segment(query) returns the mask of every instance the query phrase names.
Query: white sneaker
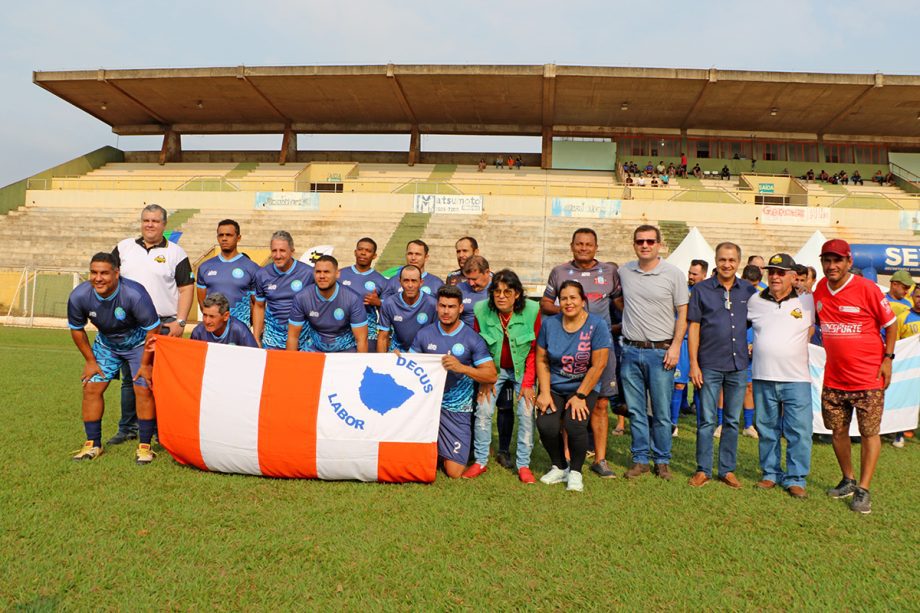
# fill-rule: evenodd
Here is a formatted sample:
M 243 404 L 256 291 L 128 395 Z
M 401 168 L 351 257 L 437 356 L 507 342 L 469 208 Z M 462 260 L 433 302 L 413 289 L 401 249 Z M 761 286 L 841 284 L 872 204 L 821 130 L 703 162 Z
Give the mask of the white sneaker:
M 902 438 L 897 438 L 891 443 L 893 447 L 898 448 L 903 448 L 905 447 L 905 443 L 904 438 L 900 437 Z
M 569 469 L 561 469 L 553 465 L 551 469 L 539 479 L 542 483 L 550 485 L 568 481 L 569 475 Z
M 672 438 L 677 438 L 679 435 L 679 431 L 678 427 L 674 427 L 672 431 Z
M 581 472 L 573 471 L 569 473 L 568 477 L 566 491 L 575 491 L 579 492 L 583 491 L 583 477 Z
M 746 427 L 742 432 L 743 435 L 756 439 L 759 439 L 759 436 L 754 426 Z
M 718 425 L 713 434 L 714 438 L 719 438 L 721 437 L 722 427 L 721 425 Z

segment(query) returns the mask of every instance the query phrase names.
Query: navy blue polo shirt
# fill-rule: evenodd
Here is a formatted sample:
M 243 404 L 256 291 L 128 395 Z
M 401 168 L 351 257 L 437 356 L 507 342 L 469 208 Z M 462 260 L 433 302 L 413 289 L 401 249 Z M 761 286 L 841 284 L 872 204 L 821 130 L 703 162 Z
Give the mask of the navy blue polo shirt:
M 694 285 L 688 308 L 687 322 L 695 322 L 700 324 L 698 356 L 698 365 L 703 368 L 725 372 L 744 370 L 748 368 L 749 361 L 746 330 L 748 300 L 757 290 L 746 280 L 736 278 L 732 287 L 728 292 L 719 282 L 717 277 L 711 277 Z

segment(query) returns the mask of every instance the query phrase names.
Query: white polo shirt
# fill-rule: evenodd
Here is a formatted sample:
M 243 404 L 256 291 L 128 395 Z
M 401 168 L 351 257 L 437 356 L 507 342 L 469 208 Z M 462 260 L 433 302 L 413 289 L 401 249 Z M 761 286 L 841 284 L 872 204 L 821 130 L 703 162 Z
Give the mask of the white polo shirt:
M 753 379 L 780 382 L 811 382 L 808 361 L 808 345 L 811 327 L 815 324 L 815 310 L 812 294 L 796 295 L 794 288 L 788 297 L 777 303 L 766 289 L 753 295 L 748 302 L 748 317 L 754 332 L 752 370 Z
M 128 238 L 120 241 L 116 247 L 115 252 L 120 260 L 120 271 L 123 276 L 141 284 L 151 296 L 158 314 L 161 318 L 176 317 L 178 306 L 178 288 L 195 282 L 188 258 L 185 252 L 179 245 L 164 238 L 162 242 L 148 250 L 141 239 Z

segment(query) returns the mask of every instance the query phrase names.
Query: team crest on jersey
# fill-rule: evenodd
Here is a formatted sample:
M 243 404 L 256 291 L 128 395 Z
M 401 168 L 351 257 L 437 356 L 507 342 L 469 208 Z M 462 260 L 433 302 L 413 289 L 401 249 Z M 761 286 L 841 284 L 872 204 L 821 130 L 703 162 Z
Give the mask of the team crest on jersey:
M 422 324 L 423 324 L 427 323 L 428 319 L 428 317 L 427 313 L 421 312 L 416 315 L 416 319 L 417 323 Z M 401 317 L 400 320 L 401 322 Z
M 291 288 L 294 292 L 298 292 L 302 290 L 303 286 L 303 284 L 301 280 L 295 279 L 295 280 L 291 282 L 290 286 Z
M 154 261 L 161 264 L 166 263 L 166 259 L 163 255 L 159 255 L 154 258 Z
M 462 356 L 466 351 L 464 346 L 460 343 L 456 343 L 452 346 L 451 351 L 452 355 L 457 356 Z
M 790 312 L 791 316 L 797 319 L 802 319 L 803 315 L 803 314 L 801 310 L 802 309 L 796 308 Z
M 373 281 L 369 281 L 365 282 L 364 287 L 367 291 L 375 291 L 376 289 L 376 283 Z
M 244 270 L 238 267 L 232 270 L 232 276 L 237 279 L 242 279 L 244 276 Z
M 339 321 L 343 320 L 345 316 L 345 311 L 341 308 L 336 308 L 333 313 L 334 318 Z
M 118 320 L 123 322 L 126 318 L 126 313 L 123 308 L 119 306 L 114 309 L 114 317 Z
M 816 311 L 820 313 L 822 311 L 823 307 L 822 301 L 818 300 L 816 304 Z

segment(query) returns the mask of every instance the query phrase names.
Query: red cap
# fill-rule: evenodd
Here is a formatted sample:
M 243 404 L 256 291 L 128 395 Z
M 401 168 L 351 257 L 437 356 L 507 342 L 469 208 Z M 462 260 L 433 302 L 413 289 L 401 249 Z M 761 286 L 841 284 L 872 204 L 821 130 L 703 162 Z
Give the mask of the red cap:
M 831 254 L 837 255 L 841 257 L 847 258 L 851 256 L 850 246 L 845 240 L 839 239 L 831 239 L 823 244 L 820 255 Z

